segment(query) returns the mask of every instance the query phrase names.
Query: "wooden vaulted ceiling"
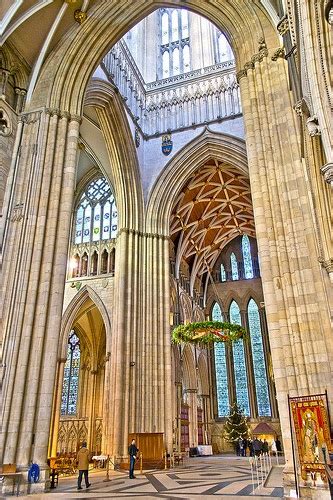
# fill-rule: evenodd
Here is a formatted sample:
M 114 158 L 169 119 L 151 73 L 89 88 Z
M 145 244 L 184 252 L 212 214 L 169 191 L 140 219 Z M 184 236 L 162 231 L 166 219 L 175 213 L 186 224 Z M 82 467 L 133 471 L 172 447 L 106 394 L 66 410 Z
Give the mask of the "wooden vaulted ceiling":
M 241 234 L 247 234 L 255 238 L 255 230 L 253 212 L 249 181 L 248 177 L 237 169 L 215 159 L 212 159 L 199 169 L 191 178 L 180 193 L 174 206 L 171 219 L 170 235 L 175 245 L 176 257 L 176 262 L 179 266 L 182 257 L 189 264 L 192 274 L 199 276 L 207 272 L 207 268 L 211 269 L 224 246 L 231 240 Z

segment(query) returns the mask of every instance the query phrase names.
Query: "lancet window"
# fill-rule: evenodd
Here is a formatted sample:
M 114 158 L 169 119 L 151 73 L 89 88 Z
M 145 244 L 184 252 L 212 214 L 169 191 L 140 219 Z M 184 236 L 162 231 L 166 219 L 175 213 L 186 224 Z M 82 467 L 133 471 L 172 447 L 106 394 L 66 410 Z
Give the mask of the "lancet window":
M 160 9 L 160 47 L 162 58 L 162 64 L 160 78 L 166 78 L 187 72 L 191 70 L 190 55 L 189 24 L 187 11 L 183 9 Z
M 235 341 L 232 348 L 233 354 L 233 361 L 234 365 L 236 396 L 238 405 L 243 409 L 245 415 L 250 415 L 249 396 L 248 391 L 247 376 L 245 355 L 244 348 L 244 344 L 243 340 L 238 340 L 236 343 Z M 232 323 L 242 325 L 240 310 L 238 304 L 234 301 L 232 301 L 229 311 L 230 321 Z
M 225 268 L 223 264 L 221 264 L 220 269 L 220 276 L 221 282 L 225 282 L 226 280 L 226 273 Z
M 238 265 L 236 257 L 234 253 L 233 252 L 230 256 L 230 262 L 231 268 L 232 280 L 239 280 L 239 276 Z
M 245 279 L 250 279 L 254 277 L 252 259 L 251 254 L 251 250 L 249 238 L 247 235 L 243 235 L 242 240 L 242 251 L 243 257 L 244 273 Z
M 77 413 L 79 382 L 80 360 L 81 353 L 80 350 L 80 341 L 74 330 L 72 330 L 69 336 L 68 342 L 67 357 L 64 369 L 64 373 L 61 404 L 61 416 L 72 416 L 77 414 Z
M 75 229 L 75 236 L 74 240 L 76 244 L 82 243 L 93 242 L 115 238 L 116 236 L 118 224 L 118 213 L 113 194 L 107 181 L 103 176 L 90 182 L 80 199 L 76 212 Z
M 228 379 L 226 359 L 226 349 L 224 343 L 216 343 L 214 346 L 215 366 L 216 380 L 217 394 L 218 416 L 223 417 L 229 414 L 229 400 Z M 212 309 L 212 321 L 223 321 L 223 317 L 221 309 L 218 303 L 215 303 Z
M 256 302 L 251 298 L 248 304 L 248 319 L 251 342 L 251 346 L 253 362 L 254 373 L 256 393 L 257 398 L 258 412 L 258 416 L 271 416 L 271 411 L 268 387 L 266 368 L 265 358 L 259 312 Z

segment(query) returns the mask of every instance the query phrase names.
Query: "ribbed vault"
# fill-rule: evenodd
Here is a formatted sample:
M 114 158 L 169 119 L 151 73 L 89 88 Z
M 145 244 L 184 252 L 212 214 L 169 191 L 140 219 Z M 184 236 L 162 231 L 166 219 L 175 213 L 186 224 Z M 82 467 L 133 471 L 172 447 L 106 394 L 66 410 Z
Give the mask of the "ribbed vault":
M 207 268 L 212 268 L 222 248 L 232 239 L 240 234 L 246 234 L 255 237 L 255 230 L 249 180 L 245 173 L 223 161 L 216 159 L 210 159 L 194 173 L 178 195 L 172 212 L 170 228 L 170 235 L 176 247 L 176 267 L 180 264 L 181 259 L 185 259 L 192 270 L 192 276 L 200 276 L 207 272 Z

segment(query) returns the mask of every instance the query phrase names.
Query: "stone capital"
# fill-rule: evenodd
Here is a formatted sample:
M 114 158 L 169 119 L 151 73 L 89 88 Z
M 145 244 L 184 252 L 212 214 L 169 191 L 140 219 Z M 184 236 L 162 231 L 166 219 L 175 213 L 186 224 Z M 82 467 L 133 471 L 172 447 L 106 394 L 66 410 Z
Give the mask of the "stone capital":
M 333 258 L 330 258 L 326 260 L 323 259 L 325 258 L 319 257 L 318 260 L 322 266 L 327 272 L 329 274 L 333 273 Z
M 302 98 L 294 104 L 293 108 L 297 114 L 297 115 L 302 116 L 304 115 L 307 119 L 310 115 L 309 106 L 304 98 Z
M 330 162 L 321 167 L 321 169 L 320 169 L 325 181 L 333 187 L 333 163 L 331 162 Z
M 279 48 L 275 50 L 271 58 L 272 61 L 277 61 L 278 58 L 284 58 L 285 56 L 285 51 L 284 47 L 279 47 Z
M 308 130 L 309 135 L 312 137 L 318 135 L 322 134 L 321 133 L 318 121 L 318 117 L 315 115 L 311 115 L 313 116 L 309 116 L 306 121 L 306 125 Z
M 277 29 L 278 33 L 282 36 L 289 31 L 289 26 L 288 15 L 286 15 L 278 22 L 277 27 Z

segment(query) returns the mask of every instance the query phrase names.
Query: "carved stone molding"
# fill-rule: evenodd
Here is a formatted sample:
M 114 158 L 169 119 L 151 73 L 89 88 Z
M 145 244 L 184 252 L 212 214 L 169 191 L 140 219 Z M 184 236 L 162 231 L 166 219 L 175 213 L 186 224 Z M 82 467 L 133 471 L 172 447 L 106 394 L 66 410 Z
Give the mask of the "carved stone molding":
M 236 77 L 238 84 L 240 80 L 240 79 L 246 77 L 247 75 L 247 71 L 245 69 L 241 69 L 241 70 L 237 72 Z
M 282 36 L 289 31 L 289 24 L 288 15 L 285 15 L 279 22 L 277 25 L 277 29 L 278 33 Z
M 275 50 L 271 58 L 272 61 L 277 61 L 278 58 L 285 58 L 285 51 L 284 47 L 279 47 L 279 48 Z
M 151 238 L 155 238 L 165 240 L 169 240 L 169 236 L 165 235 L 158 234 L 156 233 L 152 233 L 142 232 L 138 230 L 125 228 L 121 228 L 119 232 L 119 234 L 123 233 L 132 234 L 136 234 L 142 236 Z
M 306 125 L 310 136 L 312 137 L 318 135 L 322 134 L 321 133 L 319 125 L 317 116 L 315 115 L 311 116 L 306 120 Z
M 4 108 L 0 107 L 0 135 L 3 136 L 7 136 L 11 135 L 12 131 L 12 124 L 9 116 L 6 112 Z
M 19 120 L 20 121 L 26 124 L 31 124 L 36 122 L 39 121 L 42 113 L 42 111 L 32 111 L 34 112 L 25 113 L 21 114 Z
M 77 21 L 80 25 L 85 21 L 87 17 L 87 13 L 78 9 L 74 11 L 74 17 L 75 21 Z
M 333 163 L 328 163 L 323 166 L 320 169 L 325 181 L 333 187 Z
M 245 63 L 243 69 L 237 72 L 236 77 L 237 83 L 239 83 L 240 79 L 246 76 L 247 76 L 247 72 L 254 69 L 256 63 L 261 63 L 264 59 L 264 58 L 268 56 L 268 51 L 264 37 L 260 37 L 258 41 L 259 48 L 258 53 L 257 53 L 252 56 L 251 60 Z
M 297 101 L 293 107 L 297 114 L 297 115 L 306 117 L 307 119 L 310 115 L 309 107 L 305 98 L 303 98 L 298 101 Z
M 321 256 L 318 260 L 322 266 L 327 272 L 328 274 L 332 274 L 333 272 L 333 258 L 328 258 L 330 259 L 324 260 Z
M 11 221 L 14 222 L 18 222 L 22 220 L 23 218 L 23 213 L 24 205 L 23 203 L 19 203 L 14 206 L 12 213 Z

